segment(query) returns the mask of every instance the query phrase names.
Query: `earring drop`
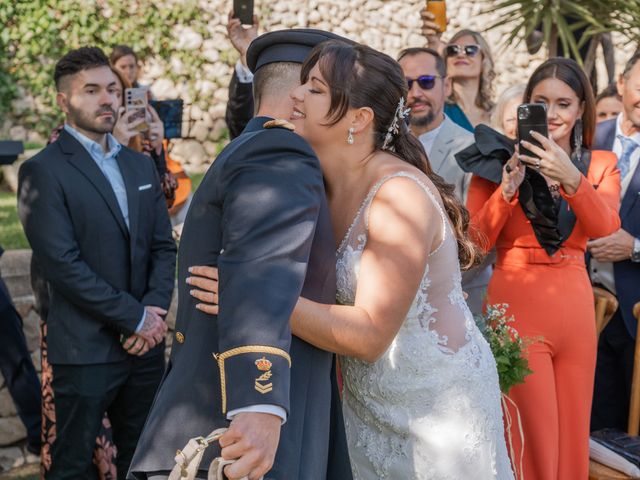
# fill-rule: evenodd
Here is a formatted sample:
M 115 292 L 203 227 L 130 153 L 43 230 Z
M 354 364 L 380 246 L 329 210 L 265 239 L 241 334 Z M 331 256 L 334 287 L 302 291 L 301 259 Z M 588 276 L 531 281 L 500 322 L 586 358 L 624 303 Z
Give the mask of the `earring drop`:
M 352 126 L 348 131 L 348 135 L 347 142 L 349 145 L 353 145 L 354 143 L 354 139 L 353 132 L 354 134 L 354 129 Z

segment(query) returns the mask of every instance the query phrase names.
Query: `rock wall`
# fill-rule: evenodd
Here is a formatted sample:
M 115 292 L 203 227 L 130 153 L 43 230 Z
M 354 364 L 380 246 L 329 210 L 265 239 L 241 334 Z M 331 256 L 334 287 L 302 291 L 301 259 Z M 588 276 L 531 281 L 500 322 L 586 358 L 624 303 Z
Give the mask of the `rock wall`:
M 39 336 L 39 318 L 33 306 L 33 296 L 30 285 L 29 274 L 30 251 L 20 250 L 22 251 L 7 251 L 0 259 L 0 271 L 9 289 L 15 305 L 24 322 L 24 331 L 28 348 L 37 371 L 40 373 Z M 23 443 L 26 438 L 26 430 L 17 415 L 16 410 L 5 383 L 4 379 L 0 374 L 0 472 L 23 465 L 28 459 Z M 34 457 L 30 456 L 32 462 Z
M 201 0 L 202 21 L 206 22 L 208 34 L 204 35 L 189 25 L 176 25 L 174 42 L 178 52 L 167 62 L 145 58 L 141 83 L 150 85 L 155 96 L 160 99 L 183 98 L 190 107 L 185 110 L 191 127 L 184 130 L 190 138 L 172 142 L 172 155 L 183 162 L 188 171 L 201 171 L 215 158 L 226 129 L 223 116 L 228 95 L 227 86 L 238 55 L 227 39 L 225 26 L 231 2 L 227 0 Z M 261 22 L 261 32 L 289 27 L 309 27 L 330 30 L 360 41 L 394 56 L 403 48 L 411 46 L 422 46 L 425 42 L 420 33 L 419 12 L 426 0 L 280 0 L 276 1 L 256 0 L 256 9 Z M 543 58 L 543 53 L 531 57 L 522 45 L 507 48 L 503 46 L 507 29 L 503 27 L 486 33 L 495 57 L 497 77 L 495 83 L 496 95 L 512 84 L 523 82 Z M 483 31 L 498 17 L 480 14 L 487 1 L 449 0 L 447 4 L 450 23 L 445 39 L 461 27 Z M 0 130 L 0 136 L 39 141 L 45 140 L 19 125 L 4 125 Z M 636 46 L 615 36 L 618 70 L 633 52 Z M 198 55 L 204 62 L 199 71 L 189 71 L 181 59 L 186 55 Z M 16 110 L 34 102 L 29 97 L 16 101 Z M 178 73 L 185 81 L 175 82 L 168 79 L 168 72 Z M 604 66 L 599 61 L 600 85 L 605 85 Z

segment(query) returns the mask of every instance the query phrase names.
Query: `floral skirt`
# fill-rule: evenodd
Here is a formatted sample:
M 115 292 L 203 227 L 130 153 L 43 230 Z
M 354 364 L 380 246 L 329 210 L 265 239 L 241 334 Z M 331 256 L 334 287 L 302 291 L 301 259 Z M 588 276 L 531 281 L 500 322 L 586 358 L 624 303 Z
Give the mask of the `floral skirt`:
M 50 468 L 51 464 L 51 449 L 56 437 L 56 422 L 54 400 L 54 395 L 52 387 L 52 366 L 48 363 L 46 338 L 47 330 L 46 322 L 40 321 L 41 346 L 42 388 L 42 409 L 43 415 L 42 424 L 41 472 L 43 477 Z M 117 474 L 115 463 L 116 449 L 112 439 L 111 426 L 108 418 L 105 412 L 100 431 L 95 444 L 93 461 L 97 468 L 100 480 L 116 480 Z

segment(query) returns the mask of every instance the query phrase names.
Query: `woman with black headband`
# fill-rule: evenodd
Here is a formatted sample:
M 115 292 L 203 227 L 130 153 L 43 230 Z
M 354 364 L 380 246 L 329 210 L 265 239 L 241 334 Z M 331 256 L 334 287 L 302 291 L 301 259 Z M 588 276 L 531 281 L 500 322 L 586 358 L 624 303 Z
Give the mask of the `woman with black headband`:
M 619 228 L 618 205 L 620 197 L 620 178 L 614 153 L 590 150 L 595 124 L 594 98 L 588 79 L 575 61 L 556 57 L 543 63 L 532 75 L 525 90 L 524 101 L 546 104 L 550 139 L 532 132 L 541 147 L 522 141 L 519 149 L 526 148 L 539 158 L 517 152 L 491 175 L 490 161 L 477 168 L 469 189 L 468 205 L 479 241 L 486 250 L 497 247 L 497 263 L 488 291 L 486 304 L 508 304 L 508 313 L 515 316 L 515 327 L 520 335 L 528 339 L 528 361 L 533 373 L 509 392 L 521 415 L 524 446 L 517 431 L 511 433 L 518 453 L 524 451 L 524 478 L 539 479 L 587 478 L 589 459 L 589 424 L 596 355 L 596 340 L 593 296 L 584 261 L 587 239 L 610 235 Z M 488 144 L 497 139 L 488 132 L 485 138 L 482 129 L 476 135 L 478 150 L 485 152 L 492 149 Z M 498 138 L 494 151 L 504 151 L 505 142 Z M 513 152 L 511 142 L 507 147 Z

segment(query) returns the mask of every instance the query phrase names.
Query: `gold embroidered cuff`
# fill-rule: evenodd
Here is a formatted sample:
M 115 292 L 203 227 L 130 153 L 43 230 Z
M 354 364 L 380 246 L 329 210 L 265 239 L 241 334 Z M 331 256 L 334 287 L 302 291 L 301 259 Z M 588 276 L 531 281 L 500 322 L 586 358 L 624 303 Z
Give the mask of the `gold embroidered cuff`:
M 287 360 L 289 368 L 291 368 L 291 357 L 286 351 L 275 347 L 259 345 L 249 345 L 234 348 L 219 354 L 214 353 L 212 357 L 217 361 L 220 372 L 222 411 L 223 415 L 227 413 L 227 388 L 226 383 L 225 360 L 238 355 L 254 353 L 274 355 L 282 357 Z M 273 389 L 272 383 L 267 383 L 271 377 L 271 362 L 264 357 L 258 359 L 254 362 L 260 374 L 255 380 L 254 386 L 257 392 L 263 394 L 270 393 Z

